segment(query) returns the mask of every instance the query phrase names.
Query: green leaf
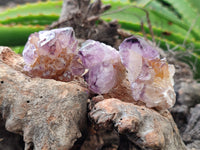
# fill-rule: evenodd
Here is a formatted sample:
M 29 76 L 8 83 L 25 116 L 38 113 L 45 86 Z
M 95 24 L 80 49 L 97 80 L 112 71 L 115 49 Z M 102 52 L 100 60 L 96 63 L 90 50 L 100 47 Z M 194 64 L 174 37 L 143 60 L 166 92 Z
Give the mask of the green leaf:
M 15 47 L 11 47 L 11 48 L 14 52 L 18 54 L 22 54 L 24 47 L 25 46 L 13 46 Z
M 60 15 L 62 6 L 62 1 L 49 1 L 45 2 L 40 2 L 28 4 L 22 5 L 20 5 L 14 8 L 10 9 L 7 10 L 1 13 L 0 14 L 0 20 L 4 20 L 10 18 L 15 18 L 19 16 L 40 15 L 38 14 L 52 15 L 50 14 Z
M 170 3 L 176 10 L 177 11 L 181 14 L 181 16 L 186 23 L 191 24 L 194 22 L 196 22 L 194 27 L 197 31 L 198 32 L 200 33 L 200 7 L 198 7 L 199 5 L 199 1 L 195 0 L 163 0 L 166 1 L 168 3 Z
M 5 46 L 13 46 L 24 45 L 26 42 L 28 38 L 31 33 L 37 32 L 41 30 L 43 30 L 46 28 L 43 26 L 34 26 L 28 25 L 30 26 L 14 25 L 15 26 L 9 25 L 0 25 L 0 45 Z
M 37 15 L 34 15 L 20 16 L 13 18 L 6 19 L 4 20 L 0 20 L 0 24 L 4 24 L 4 25 L 8 24 L 15 25 L 19 24 L 24 25 L 49 25 L 53 23 L 53 22 L 58 20 L 59 16 L 59 15 L 52 14 L 50 15 L 41 14 Z
M 129 23 L 136 24 L 140 25 L 142 20 L 147 28 L 148 24 L 147 21 L 146 14 L 141 8 L 137 8 L 130 4 L 127 4 L 129 5 L 119 2 L 108 2 L 104 4 L 110 3 L 112 7 L 111 9 L 104 14 L 102 16 L 103 19 L 108 20 L 112 20 L 116 19 L 117 20 L 121 23 Z M 165 16 L 167 17 L 164 17 L 163 15 L 156 11 L 155 10 L 147 9 L 149 11 L 149 15 L 152 26 L 156 27 L 163 30 L 164 32 L 169 33 L 177 33 L 183 35 L 181 36 L 185 36 L 187 33 L 189 29 L 189 26 L 185 24 L 180 22 L 181 21 L 176 21 L 176 19 Z M 198 34 L 192 32 L 189 36 L 190 39 L 193 39 L 197 37 L 200 37 Z
M 137 4 L 137 6 L 142 7 L 144 7 L 153 1 L 154 0 L 132 0 L 130 1 L 134 3 L 132 4 Z

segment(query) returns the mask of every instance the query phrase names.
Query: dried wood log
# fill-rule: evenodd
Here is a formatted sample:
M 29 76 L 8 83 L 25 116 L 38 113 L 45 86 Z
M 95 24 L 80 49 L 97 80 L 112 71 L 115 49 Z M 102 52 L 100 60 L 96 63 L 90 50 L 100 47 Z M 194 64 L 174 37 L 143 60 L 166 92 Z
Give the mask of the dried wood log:
M 198 150 L 200 147 L 200 104 L 197 104 L 195 107 L 190 109 L 190 116 L 188 120 L 188 125 L 187 123 L 186 129 L 183 134 L 183 140 L 187 143 L 188 143 L 187 147 L 190 149 L 195 148 Z
M 102 127 L 106 128 L 110 128 L 110 126 L 114 126 L 114 127 L 119 134 L 123 135 L 131 142 L 137 146 L 141 149 L 164 150 L 187 150 L 180 136 L 177 128 L 170 113 L 166 110 L 161 112 L 158 112 L 152 109 L 147 108 L 143 106 L 138 106 L 134 104 L 121 101 L 117 99 L 112 98 L 110 99 L 106 99 L 95 104 L 91 111 L 89 115 L 93 119 L 95 123 L 100 125 Z M 135 146 L 130 149 L 137 149 Z
M 194 107 L 195 105 L 200 103 L 200 83 L 198 83 L 194 81 L 192 82 L 182 82 L 180 85 L 180 89 L 178 91 L 179 97 L 179 101 L 180 103 L 188 106 L 189 107 Z
M 12 133 L 7 131 L 5 128 L 5 124 L 2 118 L 1 117 L 0 115 L 0 150 L 23 150 L 24 148 L 23 137 L 17 134 Z
M 23 61 L 21 57 L 13 52 L 8 48 L 0 46 L 0 113 L 5 121 L 5 126 L 8 131 L 23 135 L 25 143 L 25 149 L 30 149 L 34 146 L 34 149 L 70 149 L 76 140 L 81 137 L 82 131 L 86 131 L 87 125 L 86 121 L 87 111 L 86 104 L 89 93 L 87 89 L 81 86 L 76 81 L 66 83 L 49 79 L 31 78 L 23 73 Z M 105 140 L 109 139 L 109 142 L 113 138 L 117 141 L 110 147 L 121 150 L 125 148 L 131 150 L 147 149 L 176 150 L 185 150 L 186 148 L 180 136 L 177 128 L 168 110 L 160 112 L 141 106 L 132 103 L 124 102 L 114 98 L 106 99 L 100 98 L 100 100 L 93 102 L 94 106 L 89 114 L 96 124 L 104 127 L 104 129 L 116 129 L 117 134 L 110 137 L 103 132 L 98 134 L 99 138 L 93 134 L 88 135 L 91 139 L 86 141 L 83 145 L 82 150 L 86 149 L 88 145 L 98 145 L 105 148 L 105 144 L 110 144 Z M 92 144 L 94 139 L 97 143 Z M 118 140 L 116 135 L 120 135 Z
M 23 135 L 25 143 L 25 149 L 27 150 L 32 148 L 45 150 L 50 149 L 70 149 L 73 145 L 76 140 L 81 137 L 81 131 L 86 129 L 86 120 L 87 114 L 86 115 L 87 105 L 88 90 L 80 86 L 76 83 L 71 82 L 67 83 L 57 81 L 48 79 L 31 78 L 20 72 L 22 69 L 21 64 L 23 63 L 20 56 L 17 55 L 9 49 L 7 48 L 0 47 L 0 113 L 5 121 L 5 126 L 8 131 L 16 133 Z

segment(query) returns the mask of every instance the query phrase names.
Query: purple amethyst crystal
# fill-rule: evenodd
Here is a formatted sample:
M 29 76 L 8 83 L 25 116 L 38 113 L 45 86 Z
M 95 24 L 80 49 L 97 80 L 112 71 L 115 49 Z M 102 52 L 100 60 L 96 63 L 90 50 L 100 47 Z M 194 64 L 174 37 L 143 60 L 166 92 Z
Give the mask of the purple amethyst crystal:
M 94 92 L 100 94 L 108 93 L 114 86 L 116 83 L 116 70 L 114 66 L 116 63 L 120 62 L 120 57 L 118 51 L 117 51 L 113 48 L 109 46 L 99 42 L 91 40 L 87 40 L 83 45 L 79 51 L 79 54 L 85 68 L 89 69 L 88 70 L 87 74 L 85 75 L 85 79 L 88 84 L 89 88 Z
M 138 101 L 139 100 L 143 101 L 147 107 L 155 107 L 159 109 L 164 109 L 169 108 L 173 106 L 175 102 L 175 93 L 173 88 L 173 84 L 174 66 L 172 65 L 168 65 L 166 61 L 160 58 L 159 54 L 154 47 L 141 38 L 136 37 L 132 36 L 132 37 L 125 39 L 121 44 L 119 48 L 119 53 L 123 64 L 126 68 L 127 72 L 127 77 L 130 83 L 134 100 Z
M 76 56 L 78 52 L 77 50 L 77 46 L 78 42 L 75 37 L 73 29 L 70 27 L 66 27 L 68 28 L 63 28 L 46 31 L 39 31 L 41 32 L 31 34 L 26 44 L 23 52 L 23 56 L 25 63 L 26 64 L 24 68 L 25 70 L 30 72 L 30 74 L 34 77 L 36 76 L 46 78 L 52 78 L 64 81 L 68 81 L 72 80 L 74 75 L 79 75 L 83 73 L 84 72 L 84 68 L 78 60 L 79 58 Z
M 126 39 L 120 44 L 119 48 L 122 54 L 123 51 L 127 51 L 127 49 L 131 49 L 135 52 L 139 54 L 146 59 L 150 59 L 149 60 L 160 58 L 160 56 L 157 50 L 151 45 L 143 39 L 139 37 L 131 36 L 133 37 L 130 37 Z
M 125 82 L 125 69 L 126 69 L 128 81 L 131 89 L 133 99 L 137 101 L 139 100 L 144 102 L 149 107 L 154 107 L 160 109 L 164 109 L 172 107 L 175 102 L 175 95 L 173 87 L 173 81 L 174 69 L 173 65 L 168 65 L 166 61 L 160 58 L 159 54 L 155 48 L 141 38 L 133 36 L 124 40 L 119 47 L 119 52 L 110 46 L 104 44 L 93 40 L 88 40 L 84 43 L 78 53 L 77 48 L 78 43 L 75 37 L 73 29 L 68 27 L 69 28 L 64 28 L 47 31 L 40 31 L 40 32 L 31 34 L 25 47 L 23 53 L 24 60 L 26 64 L 24 68 L 33 77 L 51 78 L 63 81 L 72 81 L 74 76 L 80 76 L 85 72 L 84 78 L 88 84 L 89 89 L 95 93 L 102 94 L 110 92 L 115 87 Z

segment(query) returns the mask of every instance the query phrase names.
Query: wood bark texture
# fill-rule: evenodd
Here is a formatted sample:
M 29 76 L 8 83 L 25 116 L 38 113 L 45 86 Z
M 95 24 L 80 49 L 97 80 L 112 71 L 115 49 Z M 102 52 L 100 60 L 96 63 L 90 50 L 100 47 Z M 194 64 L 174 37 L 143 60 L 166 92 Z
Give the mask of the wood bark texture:
M 54 28 L 70 26 L 71 28 L 72 26 L 75 31 L 76 37 L 83 39 L 91 39 L 95 40 L 100 41 L 113 46 L 116 45 L 117 39 L 119 35 L 117 29 L 118 31 L 119 26 L 116 20 L 108 23 L 100 19 L 100 15 L 105 11 L 110 8 L 110 5 L 102 5 L 101 0 L 95 0 L 94 3 L 90 3 L 90 0 L 64 0 L 61 15 L 58 21 L 53 23 L 49 28 Z
M 76 140 L 82 136 L 81 131 L 84 131 L 86 129 L 87 105 L 88 90 L 80 86 L 76 83 L 70 82 L 66 83 L 53 80 L 37 78 L 31 78 L 20 72 L 22 70 L 21 65 L 23 63 L 21 57 L 13 52 L 10 48 L 0 47 L 0 113 L 5 121 L 5 127 L 8 131 L 22 135 L 25 143 L 25 150 L 33 148 L 37 150 L 39 149 L 43 150 L 56 149 L 70 149 L 73 145 Z
M 180 136 L 177 128 L 171 115 L 168 111 L 157 112 L 156 110 L 150 109 L 144 106 L 122 101 L 121 100 L 114 98 L 93 97 L 85 87 L 80 86 L 79 82 L 75 81 L 66 83 L 49 79 L 31 78 L 23 72 L 23 67 L 24 63 L 22 57 L 16 54 L 10 49 L 6 47 L 0 47 L 0 113 L 4 121 L 1 122 L 1 124 L 5 123 L 6 130 L 23 136 L 26 150 L 33 149 L 41 149 L 45 150 L 52 149 L 81 149 L 91 149 L 105 146 L 106 140 L 110 142 L 113 138 L 114 149 L 123 150 L 121 149 L 136 150 L 142 149 L 147 150 L 151 149 L 154 150 L 185 150 L 186 148 Z M 96 134 L 89 133 L 82 147 L 76 148 L 74 146 L 75 141 L 81 137 L 83 132 L 87 132 L 87 100 L 89 95 L 92 97 L 89 116 L 94 123 L 99 126 L 104 127 L 104 131 L 97 130 Z M 184 136 L 185 140 L 190 141 L 199 137 L 186 134 L 190 132 L 198 131 L 198 118 L 196 123 L 192 121 L 195 119 L 191 119 L 191 124 L 188 126 Z M 190 113 L 194 114 L 192 118 L 195 118 L 195 114 L 198 110 L 199 106 Z M 116 134 L 112 133 L 112 129 L 115 129 Z
M 156 150 L 187 150 L 180 136 L 177 128 L 170 113 L 166 110 L 161 112 L 158 112 L 152 109 L 147 108 L 143 106 L 139 106 L 134 104 L 121 101 L 117 99 L 112 98 L 110 99 L 106 99 L 95 104 L 91 111 L 89 115 L 94 122 L 104 128 L 114 127 L 116 131 L 120 134 L 125 136 L 129 141 L 138 147 L 130 147 L 127 149 L 138 149 L 136 148 L 147 150 L 147 149 Z

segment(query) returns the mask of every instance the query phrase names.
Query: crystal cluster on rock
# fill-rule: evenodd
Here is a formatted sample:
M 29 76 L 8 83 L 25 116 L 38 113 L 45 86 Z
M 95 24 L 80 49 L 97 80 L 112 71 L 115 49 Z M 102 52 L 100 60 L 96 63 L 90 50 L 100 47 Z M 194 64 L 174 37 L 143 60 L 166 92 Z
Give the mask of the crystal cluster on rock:
M 133 36 L 128 38 L 123 41 L 119 47 L 119 51 L 122 62 L 127 69 L 127 73 L 128 79 L 130 83 L 134 100 L 138 101 L 139 100 L 143 101 L 147 107 L 155 107 L 160 109 L 169 108 L 173 106 L 175 102 L 175 93 L 173 87 L 173 76 L 175 72 L 174 66 L 167 64 L 166 59 L 160 59 L 159 54 L 155 48 L 141 38 L 137 38 Z
M 79 54 L 84 66 L 88 71 L 86 75 L 85 74 L 85 79 L 88 84 L 89 88 L 94 92 L 100 94 L 108 93 L 115 85 L 117 81 L 117 71 L 115 66 L 120 62 L 120 57 L 118 51 L 110 46 L 104 44 L 96 41 L 91 40 L 87 40 L 83 45 L 79 51 Z
M 115 92 L 123 92 L 122 88 L 128 91 L 131 100 L 139 101 L 143 101 L 147 107 L 153 107 L 159 109 L 164 109 L 172 107 L 175 102 L 175 93 L 173 87 L 173 76 L 175 71 L 174 66 L 167 63 L 165 59 L 160 59 L 160 55 L 156 49 L 142 38 L 133 36 L 124 40 L 119 47 L 119 51 L 118 51 L 112 47 L 94 40 L 88 40 L 82 44 L 82 46 L 77 52 L 77 41 L 73 29 L 69 27 L 46 31 L 41 31 L 37 33 L 31 34 L 25 47 L 23 53 L 24 60 L 26 64 L 24 68 L 27 71 L 34 77 L 51 78 L 63 81 L 72 81 L 74 76 L 79 76 L 84 75 L 85 80 L 88 84 L 88 88 L 93 92 L 99 94 L 103 94 L 112 93 L 113 88 Z M 124 97 L 124 101 L 126 101 L 126 97 Z
M 63 28 L 51 30 L 41 31 L 40 32 L 31 34 L 25 46 L 23 53 L 23 57 L 26 65 L 25 65 L 24 69 L 27 71 L 34 77 L 51 78 L 63 81 L 68 81 L 72 80 L 75 75 L 79 75 L 83 73 L 84 72 L 84 68 L 83 67 L 79 61 L 79 57 L 77 55 L 78 51 L 77 50 L 78 41 L 76 40 L 74 32 L 72 28 L 70 27 L 66 27 L 68 28 Z

